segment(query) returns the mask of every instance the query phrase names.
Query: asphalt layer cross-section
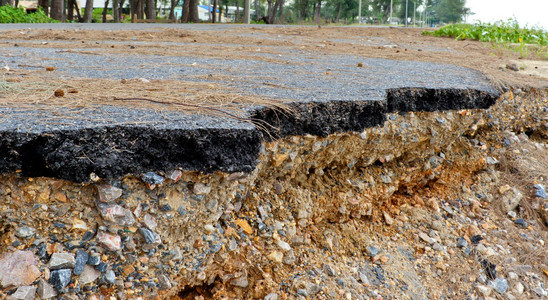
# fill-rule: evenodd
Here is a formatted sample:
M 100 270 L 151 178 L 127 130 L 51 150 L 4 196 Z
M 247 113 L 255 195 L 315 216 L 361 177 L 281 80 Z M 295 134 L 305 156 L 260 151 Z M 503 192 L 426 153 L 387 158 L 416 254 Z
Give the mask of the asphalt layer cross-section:
M 268 98 L 289 99 L 293 114 L 282 113 L 270 107 L 254 106 L 247 108 L 247 117 L 268 125 L 268 134 L 251 123 L 223 117 L 107 106 L 88 108 L 56 108 L 63 111 L 62 116 L 76 115 L 85 117 L 50 120 L 47 109 L 0 108 L 0 173 L 20 172 L 24 176 L 47 176 L 79 182 L 88 182 L 92 173 L 102 178 L 114 178 L 128 174 L 139 174 L 150 171 L 162 172 L 176 168 L 201 171 L 250 172 L 256 164 L 262 141 L 292 135 L 310 134 L 324 136 L 338 132 L 357 131 L 382 124 L 387 113 L 396 112 L 488 108 L 499 97 L 499 92 L 477 71 L 446 64 L 378 59 L 365 59 L 352 56 L 330 55 L 312 56 L 304 52 L 280 48 L 277 52 L 284 52 L 282 63 L 278 54 L 264 53 L 266 60 L 224 59 L 208 57 L 170 56 L 104 53 L 97 49 L 97 55 L 88 55 L 72 51 L 61 51 L 57 48 L 16 47 L 12 45 L 0 47 L 0 65 L 15 68 L 38 65 L 45 60 L 64 76 L 96 78 L 130 79 L 134 78 L 211 81 L 242 93 Z M 136 45 L 146 43 L 135 41 Z M 206 76 L 211 74 L 224 76 Z

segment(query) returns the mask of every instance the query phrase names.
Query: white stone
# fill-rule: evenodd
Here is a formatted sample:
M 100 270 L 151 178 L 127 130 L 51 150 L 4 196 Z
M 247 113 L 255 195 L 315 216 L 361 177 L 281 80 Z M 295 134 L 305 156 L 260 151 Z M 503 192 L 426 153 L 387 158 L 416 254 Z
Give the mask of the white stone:
M 20 286 L 12 296 L 14 300 L 15 299 L 28 300 L 33 300 L 35 297 L 35 295 L 37 288 L 32 286 Z
M 211 191 L 211 187 L 208 186 L 202 183 L 196 183 L 194 186 L 193 190 L 194 194 L 201 195 L 209 194 Z
M 279 247 L 284 251 L 288 251 L 292 249 L 290 245 L 287 243 L 281 240 L 277 240 L 276 243 L 278 246 Z
M 79 280 L 80 284 L 84 285 L 88 283 L 94 282 L 101 274 L 100 272 L 93 267 L 89 265 L 85 265 L 82 273 L 79 277 Z
M 49 269 L 54 270 L 68 268 L 74 268 L 75 263 L 75 259 L 74 254 L 70 253 L 53 253 L 47 265 Z

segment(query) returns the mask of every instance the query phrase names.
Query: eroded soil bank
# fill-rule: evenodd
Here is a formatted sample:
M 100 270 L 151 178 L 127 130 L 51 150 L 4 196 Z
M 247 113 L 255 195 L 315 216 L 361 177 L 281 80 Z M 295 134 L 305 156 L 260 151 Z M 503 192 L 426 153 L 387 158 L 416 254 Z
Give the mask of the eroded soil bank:
M 548 100 L 546 91 L 516 90 L 505 93 L 490 109 L 389 114 L 384 124 L 361 132 L 333 134 L 323 138 L 315 136 L 292 136 L 263 144 L 257 168 L 252 173 L 212 174 L 166 170 L 84 185 L 50 178 L 23 178 L 16 174 L 2 175 L 0 182 L 0 258 L 2 295 L 22 299 L 58 297 L 100 299 L 111 296 L 123 299 L 143 298 L 224 299 L 244 298 L 291 299 L 295 298 L 346 299 L 430 299 L 457 298 L 530 299 L 546 297 L 548 261 L 546 248 L 548 161 Z

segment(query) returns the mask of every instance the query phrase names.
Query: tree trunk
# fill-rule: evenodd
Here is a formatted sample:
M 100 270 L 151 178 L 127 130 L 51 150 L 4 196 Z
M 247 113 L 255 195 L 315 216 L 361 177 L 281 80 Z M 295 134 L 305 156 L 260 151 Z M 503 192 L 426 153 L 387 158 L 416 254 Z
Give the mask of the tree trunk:
M 215 23 L 216 21 L 217 11 L 216 13 L 217 7 L 217 0 L 214 0 L 213 3 L 213 8 L 211 14 L 212 12 L 212 23 Z
M 102 15 L 102 22 L 105 23 L 107 22 L 107 13 L 109 5 L 109 0 L 105 0 L 105 3 Z
M 174 11 L 176 6 L 178 5 L 179 1 L 180 0 L 171 0 L 171 5 L 170 9 L 169 18 L 171 20 L 176 20 L 175 14 Z
M 64 1 L 62 0 L 52 0 L 51 3 L 50 17 L 54 19 L 62 22 L 65 21 L 64 6 Z
M 74 8 L 75 0 L 67 0 L 67 19 L 68 21 L 72 21 L 74 17 Z
M 137 18 L 140 19 L 144 19 L 144 0 L 137 0 Z
M 92 22 L 93 8 L 93 0 L 86 0 L 86 4 L 84 13 L 84 17 L 83 21 L 84 23 L 88 23 Z
M 154 0 L 146 0 L 146 18 L 150 20 L 152 20 L 156 19 L 155 2 Z
M 183 13 L 181 18 L 181 22 L 184 23 L 195 23 L 199 22 L 197 3 L 197 0 L 184 0 L 183 5 Z
M 316 16 L 316 20 L 319 24 L 321 21 L 321 1 L 323 0 L 318 0 L 316 9 L 317 9 Z
M 48 15 L 49 9 L 49 1 L 47 0 L 38 0 L 38 7 L 41 7 L 45 14 Z
M 112 0 L 112 11 L 113 19 L 115 23 L 119 23 L 120 22 L 119 5 L 119 0 Z
M 255 0 L 254 2 L 255 16 L 255 20 L 258 21 L 261 19 L 262 15 L 260 10 L 259 1 L 260 0 Z
M 282 17 L 283 15 L 284 4 L 284 0 L 280 0 L 279 12 L 278 16 L 278 20 L 282 20 L 283 23 Z
M 339 3 L 338 8 L 336 20 L 336 24 L 337 23 L 339 22 L 342 8 L 342 3 Z
M 82 17 L 80 11 L 81 13 L 80 7 L 79 9 L 78 2 L 75 0 L 74 1 L 74 7 L 77 14 L 76 17 L 77 15 L 78 22 L 82 22 Z
M 219 4 L 219 8 L 218 19 L 218 23 L 221 23 L 222 19 L 222 6 L 220 2 Z

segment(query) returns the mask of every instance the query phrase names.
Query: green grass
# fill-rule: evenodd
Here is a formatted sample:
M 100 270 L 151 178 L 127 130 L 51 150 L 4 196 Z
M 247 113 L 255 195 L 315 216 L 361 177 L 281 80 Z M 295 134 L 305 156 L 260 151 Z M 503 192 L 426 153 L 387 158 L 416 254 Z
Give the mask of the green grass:
M 36 12 L 32 13 L 27 13 L 25 9 L 21 7 L 19 8 L 15 8 L 7 5 L 0 7 L 0 23 L 52 23 L 57 21 L 48 17 L 40 7 Z
M 500 21 L 493 23 L 485 23 L 479 22 L 473 25 L 467 24 L 453 24 L 444 26 L 435 31 L 424 31 L 423 35 L 430 35 L 440 37 L 453 37 L 457 40 L 471 39 L 491 43 L 495 47 L 503 46 L 520 53 L 521 57 L 527 57 L 532 48 L 540 58 L 548 59 L 548 32 L 538 28 L 521 28 L 516 20 L 510 19 L 507 21 Z

